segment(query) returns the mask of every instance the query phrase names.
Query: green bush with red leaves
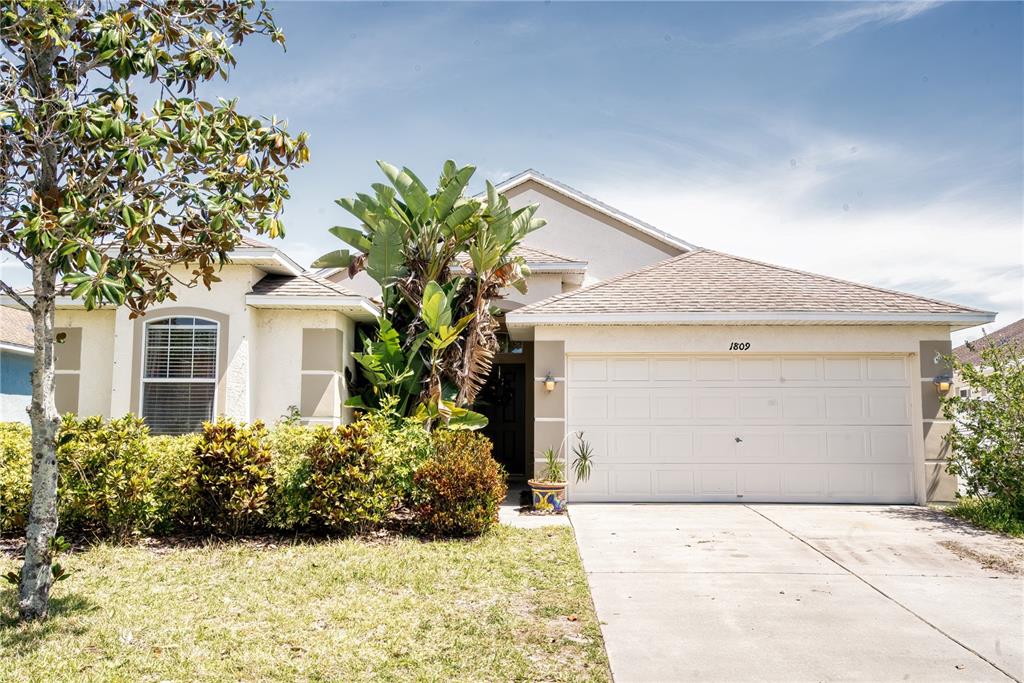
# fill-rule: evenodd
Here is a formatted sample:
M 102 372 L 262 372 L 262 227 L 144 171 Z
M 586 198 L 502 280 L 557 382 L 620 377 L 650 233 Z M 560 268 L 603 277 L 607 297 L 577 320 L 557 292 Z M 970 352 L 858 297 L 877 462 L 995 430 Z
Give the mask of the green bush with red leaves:
M 426 533 L 437 536 L 472 536 L 481 534 L 498 522 L 498 509 L 507 492 L 506 474 L 501 466 L 491 457 L 492 444 L 484 435 L 475 432 L 439 430 L 433 433 L 434 456 L 418 469 L 415 475 L 416 495 L 415 511 L 422 530 Z
M 274 486 L 271 453 L 267 445 L 267 432 L 261 420 L 246 426 L 222 417 L 213 422 L 205 423 L 194 452 L 195 458 L 183 484 L 184 494 L 193 504 L 191 523 L 198 529 L 234 535 L 259 531 L 266 527 L 271 515 L 270 505 Z

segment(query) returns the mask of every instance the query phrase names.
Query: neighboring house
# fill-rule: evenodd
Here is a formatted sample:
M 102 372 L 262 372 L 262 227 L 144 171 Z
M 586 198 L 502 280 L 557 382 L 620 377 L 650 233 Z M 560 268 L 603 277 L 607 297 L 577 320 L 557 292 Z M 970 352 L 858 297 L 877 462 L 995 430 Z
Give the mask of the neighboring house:
M 594 475 L 584 484 L 570 483 L 575 501 L 769 501 L 918 503 L 951 497 L 956 483 L 944 473 L 938 449 L 947 426 L 940 420 L 933 378 L 943 372 L 935 354 L 950 353 L 950 331 L 991 322 L 992 313 L 774 266 L 697 247 L 531 170 L 498 185 L 515 207 L 536 202 L 549 225 L 530 235 L 520 249 L 531 270 L 527 295 L 511 292 L 496 304 L 505 311 L 506 336 L 478 408 L 488 416 L 495 454 L 513 476 L 532 476 L 536 453 L 582 430 L 595 449 Z M 114 416 L 131 410 L 144 415 L 156 432 L 187 432 L 215 414 L 273 422 L 295 404 L 306 422 L 338 423 L 348 418 L 339 405 L 348 396 L 342 369 L 351 367 L 357 324 L 373 321 L 375 288 L 369 279 L 337 270 L 308 273 L 274 247 L 250 240 L 233 254 L 212 291 L 200 288 L 178 291 L 178 301 L 156 306 L 142 318 L 130 321 L 126 310 L 84 311 L 76 301 L 59 300 L 58 323 L 68 335 L 57 388 L 60 409 Z
M 33 331 L 30 313 L 20 308 L 0 307 L 0 421 L 28 422 L 27 409 L 30 403 L 31 391 L 30 373 L 32 368 L 33 350 Z
M 987 334 L 973 341 L 957 347 L 953 350 L 953 354 L 963 363 L 973 365 L 978 365 L 982 364 L 981 350 L 990 346 L 999 346 L 1014 345 L 1018 348 L 1024 350 L 1024 318 L 995 331 Z M 955 390 L 959 392 L 961 396 L 970 397 L 971 391 L 970 387 L 963 386 L 958 377 L 954 377 Z

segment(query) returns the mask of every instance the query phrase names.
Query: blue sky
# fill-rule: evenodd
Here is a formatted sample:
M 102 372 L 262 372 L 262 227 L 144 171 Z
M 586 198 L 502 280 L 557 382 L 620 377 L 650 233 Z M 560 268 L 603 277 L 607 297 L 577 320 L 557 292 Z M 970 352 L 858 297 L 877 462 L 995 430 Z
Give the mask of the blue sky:
M 352 221 L 332 200 L 361 191 L 380 178 L 374 159 L 411 166 L 423 178 L 434 178 L 446 157 L 479 166 L 478 179 L 498 180 L 531 167 L 701 246 L 1000 311 L 998 326 L 1019 318 L 1024 308 L 1022 112 L 1022 5 L 1009 3 L 488 3 L 303 3 L 277 3 L 276 16 L 287 36 L 288 51 L 257 39 L 238 49 L 239 65 L 230 82 L 207 92 L 240 97 L 243 110 L 287 118 L 292 129 L 310 131 L 312 162 L 293 176 L 284 249 L 304 263 L 337 245 L 326 228 Z

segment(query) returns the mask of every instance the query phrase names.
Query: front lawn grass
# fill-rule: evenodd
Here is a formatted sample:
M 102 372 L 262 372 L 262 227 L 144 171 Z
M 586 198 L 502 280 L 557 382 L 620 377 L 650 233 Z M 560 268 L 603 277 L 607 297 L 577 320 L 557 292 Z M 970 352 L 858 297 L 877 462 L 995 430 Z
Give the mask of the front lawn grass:
M 401 538 L 378 541 L 354 539 L 300 543 L 225 542 L 199 546 L 98 546 L 61 558 L 71 577 L 56 585 L 50 619 L 42 624 L 17 625 L 15 590 L 0 589 L 0 681 L 149 680 L 381 680 L 608 681 L 609 675 L 602 639 L 570 528 L 527 529 L 497 528 L 474 541 L 435 541 Z M 0 575 L 18 567 L 10 555 L 0 557 Z
M 947 513 L 977 526 L 990 530 L 1016 537 L 1024 537 L 1024 520 L 1018 516 L 1004 503 L 994 498 L 960 498 L 955 505 L 946 509 Z

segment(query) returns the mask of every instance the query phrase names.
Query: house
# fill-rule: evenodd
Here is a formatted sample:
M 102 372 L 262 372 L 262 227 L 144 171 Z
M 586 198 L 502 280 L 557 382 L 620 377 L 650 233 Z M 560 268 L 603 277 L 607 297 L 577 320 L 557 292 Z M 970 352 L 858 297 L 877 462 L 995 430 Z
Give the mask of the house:
M 981 351 L 985 348 L 991 346 L 1015 346 L 1024 351 L 1024 318 L 974 340 L 957 347 L 953 350 L 953 355 L 964 364 L 978 365 L 982 363 Z M 958 375 L 954 379 L 954 389 L 967 399 L 971 396 L 971 388 L 963 385 Z
M 514 207 L 536 202 L 549 225 L 530 235 L 520 249 L 531 270 L 528 291 L 497 302 L 505 312 L 506 335 L 478 409 L 487 414 L 496 456 L 513 476 L 532 476 L 536 452 L 574 440 L 581 430 L 597 453 L 590 481 L 570 486 L 577 501 L 773 501 L 918 503 L 952 497 L 956 484 L 943 470 L 938 448 L 947 425 L 940 420 L 934 378 L 943 371 L 934 358 L 951 350 L 949 332 L 992 321 L 993 313 L 775 266 L 698 247 L 532 170 L 499 184 Z M 118 415 L 132 410 L 144 416 L 156 432 L 191 431 L 215 414 L 273 422 L 295 406 L 305 422 L 337 424 L 351 417 L 339 406 L 348 397 L 344 369 L 352 369 L 357 327 L 374 319 L 373 283 L 338 270 L 308 272 L 274 246 L 248 239 L 233 255 L 213 290 L 187 289 L 133 321 L 123 309 L 85 312 L 77 302 L 59 299 L 58 322 L 67 339 L 59 351 L 58 408 L 86 414 Z
M 21 422 L 28 422 L 27 410 L 30 402 L 31 390 L 30 374 L 32 367 L 34 342 L 33 338 L 31 317 L 28 312 L 20 308 L 0 307 L 0 421 Z

